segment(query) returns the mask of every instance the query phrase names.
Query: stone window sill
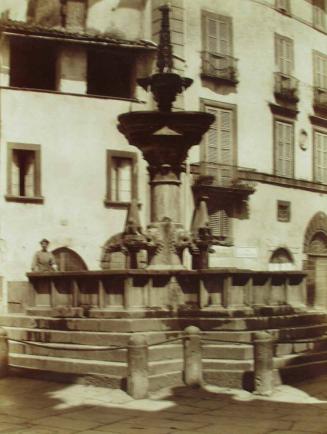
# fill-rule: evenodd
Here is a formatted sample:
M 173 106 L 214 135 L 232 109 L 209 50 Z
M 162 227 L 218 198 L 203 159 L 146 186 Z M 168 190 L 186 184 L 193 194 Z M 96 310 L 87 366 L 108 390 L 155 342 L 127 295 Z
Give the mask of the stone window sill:
M 42 204 L 44 203 L 44 197 L 40 196 L 31 197 L 23 196 L 5 195 L 5 197 L 6 201 L 11 202 L 27 203 Z

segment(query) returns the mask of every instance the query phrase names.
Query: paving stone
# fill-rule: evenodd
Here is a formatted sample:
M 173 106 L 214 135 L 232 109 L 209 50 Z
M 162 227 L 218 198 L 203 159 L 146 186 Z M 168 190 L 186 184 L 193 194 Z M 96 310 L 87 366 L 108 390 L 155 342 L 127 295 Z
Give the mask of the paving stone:
M 97 429 L 96 433 L 100 432 L 103 433 L 103 432 L 107 434 L 111 432 L 119 434 L 170 434 L 173 430 L 167 427 L 160 428 L 156 427 L 155 432 L 153 427 L 134 425 L 133 426 L 123 423 L 119 424 L 107 425 Z M 176 430 L 173 431 L 176 432 Z M 200 434 L 200 432 L 197 433 Z
M 68 430 L 64 430 L 59 428 L 55 428 L 37 427 L 33 426 L 35 427 L 28 427 L 21 429 L 17 431 L 10 431 L 10 434 L 75 434 L 76 432 L 77 431 Z
M 294 430 L 311 432 L 313 433 L 326 434 L 327 432 L 327 428 L 326 421 L 316 421 L 315 423 L 311 422 L 303 421 L 299 421 L 301 422 L 295 422 L 293 426 Z
M 70 419 L 65 417 L 59 416 L 52 416 L 54 417 L 49 417 L 35 420 L 32 422 L 36 425 L 43 425 L 51 427 L 55 427 L 59 428 L 75 430 L 84 430 L 94 428 L 100 425 L 97 421 L 90 421 Z

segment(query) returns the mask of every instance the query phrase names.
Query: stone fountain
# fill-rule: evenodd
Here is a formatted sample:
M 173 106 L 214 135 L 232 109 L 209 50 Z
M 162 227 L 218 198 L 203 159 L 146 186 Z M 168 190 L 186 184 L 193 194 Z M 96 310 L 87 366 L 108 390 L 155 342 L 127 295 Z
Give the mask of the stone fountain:
M 124 134 L 130 144 L 140 149 L 149 166 L 151 193 L 151 222 L 142 238 L 139 224 L 134 225 L 135 239 L 133 243 L 133 248 L 126 245 L 127 250 L 131 256 L 131 250 L 137 247 L 148 250 L 148 269 L 167 270 L 183 269 L 183 250 L 188 247 L 194 257 L 201 256 L 201 261 L 192 260 L 194 264 L 207 268 L 208 264 L 206 259 L 211 240 L 205 201 L 200 202 L 199 210 L 201 218 L 196 217 L 192 232 L 185 229 L 181 223 L 180 190 L 181 181 L 180 176 L 185 167 L 185 162 L 188 152 L 191 147 L 199 144 L 203 135 L 214 120 L 214 115 L 208 113 L 188 111 L 173 112 L 172 107 L 177 95 L 187 89 L 192 83 L 191 79 L 182 77 L 173 72 L 173 59 L 169 25 L 169 6 L 165 5 L 161 7 L 162 17 L 162 24 L 157 62 L 157 73 L 149 77 L 137 80 L 139 84 L 146 90 L 151 91 L 158 106 L 158 111 L 136 111 L 123 114 L 119 116 L 119 131 Z M 133 203 L 126 224 L 130 225 L 132 221 L 139 222 L 136 207 Z M 129 235 L 123 234 L 129 238 L 129 245 L 131 240 Z
M 288 344 L 275 347 L 280 353 L 279 367 L 287 372 L 299 372 L 304 358 L 299 358 L 299 365 L 287 365 L 297 350 L 296 341 L 305 338 L 309 350 L 320 339 L 318 349 L 324 347 L 323 335 L 326 331 L 325 314 L 308 311 L 304 272 L 298 271 L 259 271 L 230 268 L 213 269 L 208 267 L 208 256 L 212 243 L 207 206 L 204 197 L 197 203 L 191 229 L 184 228 L 181 222 L 180 194 L 181 176 L 189 148 L 198 144 L 214 119 L 212 114 L 190 111 L 174 112 L 171 107 L 177 95 L 185 91 L 192 83 L 191 79 L 181 77 L 173 72 L 173 60 L 169 26 L 169 7 L 162 6 L 162 26 L 157 63 L 157 74 L 139 80 L 140 85 L 151 91 L 158 106 L 158 110 L 129 112 L 119 116 L 119 129 L 131 144 L 140 149 L 149 166 L 151 194 L 151 222 L 145 229 L 141 227 L 137 202 L 133 201 L 128 211 L 123 232 L 108 248 L 109 252 L 121 251 L 127 256 L 126 268 L 120 269 L 67 272 L 28 273 L 29 285 L 28 301 L 24 315 L 0 317 L 0 325 L 6 326 L 11 339 L 9 364 L 25 373 L 45 374 L 47 380 L 53 376 L 61 381 L 90 381 L 113 387 L 124 387 L 128 375 L 126 349 L 129 340 L 137 331 L 145 335 L 137 344 L 149 343 L 149 389 L 183 384 L 183 356 L 180 343 L 166 345 L 167 339 L 179 340 L 185 328 L 191 325 L 201 328 L 201 337 L 220 341 L 216 345 L 203 343 L 203 377 L 205 381 L 222 386 L 252 389 L 253 385 L 252 333 L 259 330 L 271 330 L 275 339 L 287 340 Z M 186 269 L 183 263 L 183 252 L 188 248 L 192 257 L 192 269 Z M 147 251 L 147 265 L 145 269 L 138 265 L 139 251 Z M 46 343 L 46 349 L 39 346 Z M 236 341 L 242 345 L 232 345 Z

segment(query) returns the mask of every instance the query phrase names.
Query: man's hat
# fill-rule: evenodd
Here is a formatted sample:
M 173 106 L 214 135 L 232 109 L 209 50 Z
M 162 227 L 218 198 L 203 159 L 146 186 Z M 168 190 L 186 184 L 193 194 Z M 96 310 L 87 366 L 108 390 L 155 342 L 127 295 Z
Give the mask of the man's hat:
M 44 238 L 44 239 L 41 240 L 40 243 L 41 244 L 45 242 L 45 243 L 50 244 L 50 241 Z

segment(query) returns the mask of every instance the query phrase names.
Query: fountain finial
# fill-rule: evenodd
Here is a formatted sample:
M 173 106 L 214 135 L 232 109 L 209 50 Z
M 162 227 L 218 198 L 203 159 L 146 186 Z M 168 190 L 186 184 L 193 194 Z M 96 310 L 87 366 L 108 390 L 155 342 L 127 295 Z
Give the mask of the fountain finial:
M 181 93 L 193 83 L 193 79 L 182 77 L 176 73 L 172 72 L 173 68 L 173 55 L 171 42 L 169 18 L 170 6 L 166 4 L 159 8 L 162 14 L 159 47 L 158 45 L 157 64 L 158 72 L 150 77 L 142 78 L 137 80 L 138 84 L 146 90 L 150 89 L 158 106 L 159 112 L 171 112 L 173 103 L 175 100 L 177 95 Z
M 158 48 L 157 64 L 158 72 L 161 73 L 168 72 L 172 72 L 173 66 L 173 57 L 171 41 L 170 30 L 170 16 L 169 18 L 171 8 L 169 4 L 164 4 L 159 9 L 162 14 L 161 21 L 160 40 Z

